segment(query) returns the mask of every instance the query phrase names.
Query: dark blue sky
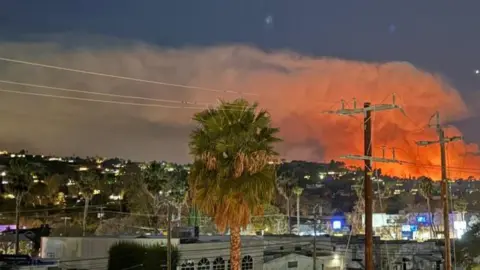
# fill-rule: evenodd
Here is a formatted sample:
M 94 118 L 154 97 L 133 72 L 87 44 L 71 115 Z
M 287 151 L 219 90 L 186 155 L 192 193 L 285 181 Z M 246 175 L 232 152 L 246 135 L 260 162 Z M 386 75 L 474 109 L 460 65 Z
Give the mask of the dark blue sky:
M 0 12 L 0 38 L 4 40 L 20 40 L 32 37 L 39 37 L 62 33 L 97 35 L 147 42 L 163 46 L 177 47 L 193 45 L 214 45 L 234 43 L 250 44 L 267 50 L 278 49 L 288 49 L 304 54 L 319 56 L 331 56 L 349 59 L 372 61 L 407 61 L 427 70 L 441 74 L 460 91 L 474 112 L 480 109 L 478 90 L 480 77 L 474 74 L 474 69 L 480 69 L 480 1 L 356 1 L 232 0 L 175 1 L 145 0 L 140 1 L 124 0 L 95 1 L 91 0 L 74 1 L 56 0 L 43 1 L 33 0 L 3 0 Z M 471 125 L 479 119 L 475 117 L 459 125 L 475 142 L 480 132 Z M 269 27 L 265 24 L 265 18 L 270 15 L 273 19 L 273 25 Z
M 96 34 L 143 41 L 163 46 L 206 45 L 233 43 L 244 43 L 256 45 L 265 49 L 286 48 L 307 54 L 322 56 L 332 56 L 351 59 L 382 61 L 394 60 L 409 61 L 418 66 L 443 74 L 464 92 L 476 90 L 477 80 L 472 71 L 480 66 L 480 15 L 480 2 L 474 1 L 463 2 L 439 1 L 412 2 L 358 1 L 305 1 L 279 0 L 249 0 L 235 1 L 231 0 L 201 1 L 132 1 L 126 0 L 94 1 L 90 0 L 76 1 L 51 0 L 47 1 L 11 1 L 3 0 L 0 12 L 0 32 L 3 39 L 20 39 L 32 35 L 64 33 Z M 274 19 L 274 27 L 265 27 L 264 20 L 270 14 Z M 390 32 L 392 25 L 396 31 Z

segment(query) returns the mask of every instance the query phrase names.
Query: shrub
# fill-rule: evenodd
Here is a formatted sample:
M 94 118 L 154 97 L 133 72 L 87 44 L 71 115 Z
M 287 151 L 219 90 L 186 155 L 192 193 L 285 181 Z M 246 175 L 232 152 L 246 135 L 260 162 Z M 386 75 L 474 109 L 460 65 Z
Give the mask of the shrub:
M 154 245 L 144 245 L 132 242 L 120 242 L 115 244 L 110 248 L 109 253 L 108 270 L 122 270 L 127 269 L 155 270 L 166 269 L 167 261 L 167 247 L 158 244 Z M 174 247 L 172 247 L 172 269 L 176 269 L 176 265 L 179 260 L 179 251 Z

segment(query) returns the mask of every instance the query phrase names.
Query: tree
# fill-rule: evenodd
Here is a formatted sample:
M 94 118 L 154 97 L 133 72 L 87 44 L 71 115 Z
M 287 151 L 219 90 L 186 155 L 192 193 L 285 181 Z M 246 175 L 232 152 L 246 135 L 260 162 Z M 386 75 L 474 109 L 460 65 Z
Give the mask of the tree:
M 60 188 L 63 183 L 62 176 L 58 175 L 59 174 L 55 174 L 45 178 L 45 179 L 37 182 L 33 184 L 30 192 L 29 192 L 27 200 L 35 206 L 37 205 L 41 206 L 54 205 L 58 205 L 64 203 L 64 199 L 63 196 L 60 196 Z
M 472 269 L 476 265 L 474 261 L 480 254 L 480 223 L 475 224 L 463 235 L 461 239 L 456 242 L 456 252 L 455 256 L 456 260 L 460 263 L 467 269 Z
M 296 199 L 296 203 L 297 221 L 297 230 L 299 234 L 300 232 L 300 198 L 303 192 L 303 188 L 299 187 L 300 186 L 295 186 L 293 190 L 294 195 L 295 193 Z
M 18 254 L 20 249 L 19 243 L 20 215 L 21 205 L 25 196 L 29 193 L 34 182 L 35 165 L 31 164 L 26 159 L 20 158 L 15 159 L 11 159 L 9 163 L 8 174 L 8 185 L 6 186 L 7 190 L 14 195 L 16 203 L 15 205 L 16 221 L 16 230 L 15 253 Z
M 182 208 L 186 203 L 187 195 L 186 197 L 188 186 L 187 188 L 188 171 L 181 165 L 171 163 L 169 164 L 165 164 L 165 175 L 166 179 L 164 189 L 169 191 L 167 198 L 166 198 L 169 204 L 177 209 L 178 221 L 181 225 Z
M 365 208 L 364 189 L 362 184 L 358 184 L 354 186 L 354 189 L 357 199 L 353 208 L 353 210 L 351 214 L 350 215 L 349 221 L 352 227 L 352 230 L 354 234 L 363 234 L 364 232 L 363 220 L 362 219 L 365 212 Z
M 462 221 L 465 221 L 465 214 L 467 211 L 468 205 L 468 201 L 467 201 L 463 198 L 458 198 L 454 201 L 453 206 L 454 210 L 460 213 L 462 218 Z
M 137 212 L 147 217 L 148 222 L 158 233 L 160 228 L 160 222 L 162 220 L 162 212 L 167 207 L 172 206 L 177 208 L 180 220 L 182 206 L 184 205 L 186 198 L 186 193 L 187 189 L 186 185 L 188 172 L 183 166 L 171 163 L 161 162 L 153 162 L 146 164 L 137 170 L 132 169 L 127 174 L 126 182 L 129 187 L 126 193 L 129 197 L 129 205 L 132 211 Z
M 428 212 L 430 216 L 429 220 L 430 224 L 430 236 L 433 240 L 434 236 L 434 212 L 431 206 L 431 202 L 433 194 L 433 183 L 432 179 L 426 177 L 422 177 L 420 180 L 419 189 L 421 196 L 425 198 L 427 206 Z
M 126 193 L 129 197 L 129 207 L 131 208 L 131 212 L 135 212 L 146 218 L 150 226 L 158 233 L 160 232 L 160 224 L 162 213 L 166 203 L 165 198 L 166 194 L 168 191 L 165 187 L 168 179 L 165 176 L 165 171 L 164 166 L 160 163 L 155 161 L 143 165 L 136 169 L 132 167 L 128 173 L 128 178 L 126 178 L 128 189 Z
M 89 204 L 96 191 L 100 190 L 101 186 L 100 179 L 99 175 L 93 171 L 77 171 L 74 176 L 74 185 L 70 185 L 70 190 L 76 194 L 80 194 L 84 200 L 84 208 L 82 224 L 82 235 L 85 236 L 86 232 L 87 224 L 87 220 Z
M 265 231 L 266 233 L 279 234 L 285 234 L 288 230 L 288 228 L 285 217 L 286 216 L 281 213 L 279 208 L 271 204 L 264 204 L 264 214 L 261 216 L 252 217 L 252 224 L 256 232 L 261 231 Z
M 189 184 L 193 204 L 199 208 L 203 213 L 213 218 L 218 230 L 222 232 L 229 228 L 231 245 L 230 257 L 232 270 L 240 270 L 241 243 L 240 232 L 248 226 L 252 215 L 261 215 L 265 204 L 270 203 L 274 196 L 276 183 L 274 163 L 278 155 L 274 150 L 274 143 L 281 141 L 276 136 L 278 129 L 271 127 L 271 118 L 265 110 L 257 112 L 257 104 L 250 105 L 246 100 L 240 99 L 231 102 L 223 102 L 216 108 L 211 108 L 196 114 L 193 119 L 199 125 L 191 134 L 189 146 L 191 154 L 195 159 L 190 172 Z
M 289 171 L 285 171 L 280 173 L 279 172 L 276 183 L 276 188 L 279 194 L 285 199 L 286 205 L 286 212 L 288 223 L 288 230 L 291 235 L 292 229 L 291 222 L 290 217 L 291 219 L 291 212 L 290 214 L 291 206 L 290 201 L 293 195 L 293 190 L 296 185 L 298 181 L 293 172 Z

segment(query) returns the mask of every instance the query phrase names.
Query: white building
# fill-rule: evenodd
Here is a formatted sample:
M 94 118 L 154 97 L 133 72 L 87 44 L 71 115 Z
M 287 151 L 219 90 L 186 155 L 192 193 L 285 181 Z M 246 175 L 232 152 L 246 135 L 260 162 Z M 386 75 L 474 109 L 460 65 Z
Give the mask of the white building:
M 263 268 L 265 270 L 279 270 L 288 269 L 309 270 L 313 269 L 313 258 L 309 256 L 293 253 L 288 254 L 288 255 L 270 258 L 266 255 Z M 322 270 L 341 270 L 341 260 L 338 255 L 330 255 L 328 256 L 317 256 L 315 269 Z
M 142 243 L 148 245 L 159 244 L 166 245 L 166 238 L 145 238 L 123 237 L 43 237 L 42 242 L 41 258 L 53 258 L 59 260 L 60 267 L 68 268 L 87 269 L 106 269 L 108 262 L 108 252 L 111 246 L 116 243 L 128 241 Z M 228 269 L 230 250 L 229 236 L 200 236 L 199 241 L 195 243 L 180 244 L 179 239 L 172 239 L 171 244 L 177 247 L 181 255 L 181 261 L 177 267 L 178 270 L 217 269 Z M 259 270 L 263 269 L 263 250 L 264 252 L 263 239 L 260 237 L 246 237 L 242 236 L 242 269 L 249 270 Z

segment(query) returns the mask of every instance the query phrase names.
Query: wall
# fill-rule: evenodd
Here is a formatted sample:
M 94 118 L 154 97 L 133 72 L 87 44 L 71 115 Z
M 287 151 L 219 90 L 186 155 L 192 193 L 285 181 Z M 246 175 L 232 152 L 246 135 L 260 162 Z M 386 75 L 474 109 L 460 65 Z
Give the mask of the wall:
M 40 255 L 43 258 L 58 259 L 62 261 L 60 266 L 73 266 L 85 269 L 91 269 L 107 265 L 108 259 L 108 251 L 112 245 L 118 242 L 134 242 L 148 245 L 159 244 L 166 245 L 166 239 L 148 239 L 101 237 L 42 237 L 42 247 Z M 179 239 L 172 239 L 172 245 L 177 246 L 179 243 Z
M 148 239 L 128 238 L 87 237 L 86 237 L 43 237 L 42 242 L 41 258 L 54 258 L 60 260 L 61 266 L 73 268 L 90 269 L 106 268 L 108 263 L 108 249 L 115 243 L 125 241 L 141 243 L 148 245 L 157 244 L 166 244 L 166 239 L 161 238 L 157 239 L 153 238 Z M 177 246 L 181 254 L 182 260 L 179 265 L 186 261 L 193 263 L 196 267 L 201 259 L 207 259 L 211 267 L 216 258 L 221 258 L 227 263 L 230 255 L 229 249 L 231 244 L 225 241 L 228 237 L 219 238 L 217 237 L 202 237 L 200 243 L 180 244 L 178 239 L 172 239 L 172 245 Z M 250 237 L 242 237 L 242 256 L 249 255 L 253 260 L 254 270 L 259 270 L 263 268 L 263 240 Z
M 311 270 L 313 267 L 313 258 L 302 255 L 296 254 L 289 254 L 289 255 L 279 258 L 273 260 L 265 263 L 263 269 L 266 270 L 291 270 L 295 269 L 302 270 Z M 341 270 L 341 261 L 340 257 L 328 256 L 317 258 L 316 269 L 321 270 Z M 289 261 L 291 263 L 297 262 L 296 267 L 293 265 L 289 265 Z

